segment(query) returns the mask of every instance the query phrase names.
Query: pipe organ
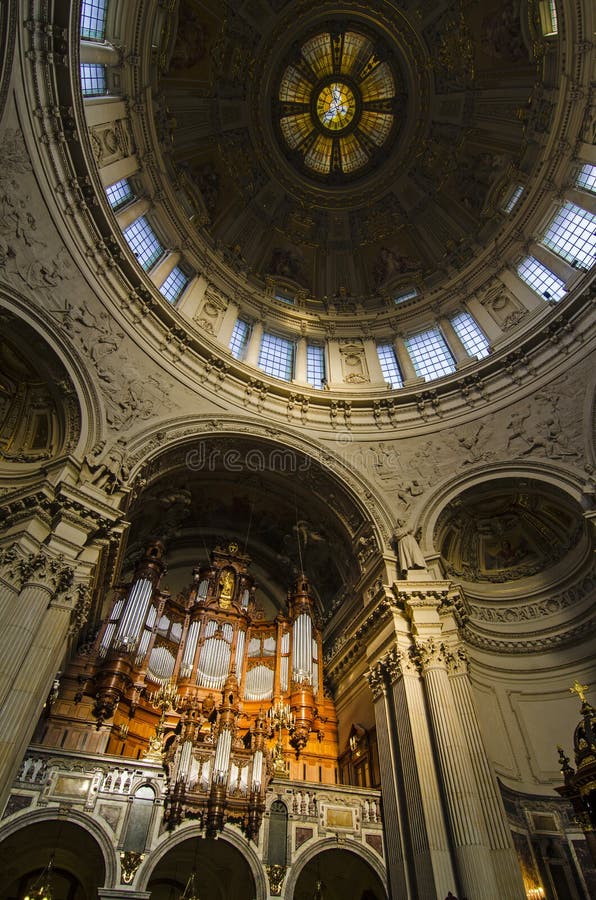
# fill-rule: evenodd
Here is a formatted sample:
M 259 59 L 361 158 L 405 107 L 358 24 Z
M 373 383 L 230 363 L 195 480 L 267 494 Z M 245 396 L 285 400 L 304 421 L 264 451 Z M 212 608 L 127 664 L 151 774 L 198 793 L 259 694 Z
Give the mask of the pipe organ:
M 120 755 L 163 759 L 170 780 L 165 820 L 174 828 L 185 816 L 201 819 L 208 834 L 214 834 L 229 820 L 241 825 L 250 838 L 257 834 L 264 807 L 265 790 L 273 777 L 289 777 L 332 784 L 337 782 L 337 743 L 335 710 L 323 689 L 321 628 L 311 587 L 302 573 L 287 594 L 287 611 L 267 621 L 258 605 L 249 559 L 234 542 L 214 548 L 208 563 L 193 570 L 191 586 L 176 598 L 159 587 L 166 568 L 163 544 L 151 542 L 138 563 L 131 584 L 116 589 L 110 612 L 97 639 L 94 656 L 77 679 L 86 683 L 85 693 L 91 695 L 96 726 L 106 737 L 105 751 Z

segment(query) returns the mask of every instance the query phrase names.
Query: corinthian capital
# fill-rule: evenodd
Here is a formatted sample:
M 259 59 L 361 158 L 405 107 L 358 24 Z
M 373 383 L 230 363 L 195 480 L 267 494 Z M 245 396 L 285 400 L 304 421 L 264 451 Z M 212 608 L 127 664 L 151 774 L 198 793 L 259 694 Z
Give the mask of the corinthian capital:
M 447 653 L 446 648 L 444 643 L 437 641 L 433 637 L 426 640 L 416 640 L 410 651 L 410 655 L 423 673 L 431 668 L 444 668 L 446 665 Z
M 403 675 L 402 662 L 402 653 L 398 647 L 393 647 L 382 659 L 381 664 L 386 674 L 388 681 L 392 684 L 396 682 Z
M 6 580 L 15 583 L 18 581 L 18 571 L 17 564 L 19 560 L 19 551 L 17 543 L 14 543 L 9 546 L 0 549 L 0 576 Z
M 468 659 L 467 652 L 464 646 L 460 645 L 461 646 L 450 648 L 446 655 L 446 662 L 449 674 L 466 674 L 468 671 Z
M 384 669 L 382 663 L 378 663 L 366 672 L 365 676 L 367 679 L 375 701 L 381 698 L 386 690 L 386 686 L 384 676 Z

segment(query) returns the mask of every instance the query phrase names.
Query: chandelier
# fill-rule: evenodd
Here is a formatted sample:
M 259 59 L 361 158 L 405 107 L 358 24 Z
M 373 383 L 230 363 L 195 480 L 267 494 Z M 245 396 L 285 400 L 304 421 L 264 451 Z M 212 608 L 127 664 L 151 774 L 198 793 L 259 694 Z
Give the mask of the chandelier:
M 47 864 L 26 894 L 23 900 L 53 900 L 53 877 L 54 855 L 53 852 Z

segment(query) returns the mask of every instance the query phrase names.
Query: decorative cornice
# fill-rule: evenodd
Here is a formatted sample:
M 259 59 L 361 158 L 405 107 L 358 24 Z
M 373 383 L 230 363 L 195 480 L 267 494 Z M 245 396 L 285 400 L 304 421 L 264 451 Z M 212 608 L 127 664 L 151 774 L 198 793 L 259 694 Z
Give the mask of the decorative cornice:
M 525 637 L 514 635 L 509 639 L 481 634 L 469 627 L 464 628 L 463 636 L 467 644 L 492 653 L 518 655 L 523 654 L 548 652 L 554 648 L 576 644 L 580 640 L 586 639 L 593 635 L 596 627 L 596 617 L 592 617 L 573 628 L 567 629 L 554 634 L 542 635 L 533 635 Z
M 585 598 L 591 595 L 596 584 L 596 563 L 579 583 L 560 591 L 551 593 L 539 601 L 513 605 L 509 602 L 503 602 L 498 605 L 482 605 L 471 603 L 465 604 L 470 618 L 485 623 L 506 624 L 520 622 L 541 622 L 545 617 L 553 615 L 575 605 Z M 473 628 L 473 622 L 469 622 L 470 628 Z

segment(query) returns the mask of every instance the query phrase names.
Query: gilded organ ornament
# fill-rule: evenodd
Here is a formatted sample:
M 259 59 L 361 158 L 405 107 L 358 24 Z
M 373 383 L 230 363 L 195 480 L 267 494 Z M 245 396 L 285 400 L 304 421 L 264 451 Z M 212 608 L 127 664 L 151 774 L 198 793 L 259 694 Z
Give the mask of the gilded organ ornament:
M 235 579 L 233 571 L 230 569 L 224 569 L 220 578 L 220 586 L 219 605 L 223 608 L 228 608 L 230 607 L 234 591 L 235 583 Z

